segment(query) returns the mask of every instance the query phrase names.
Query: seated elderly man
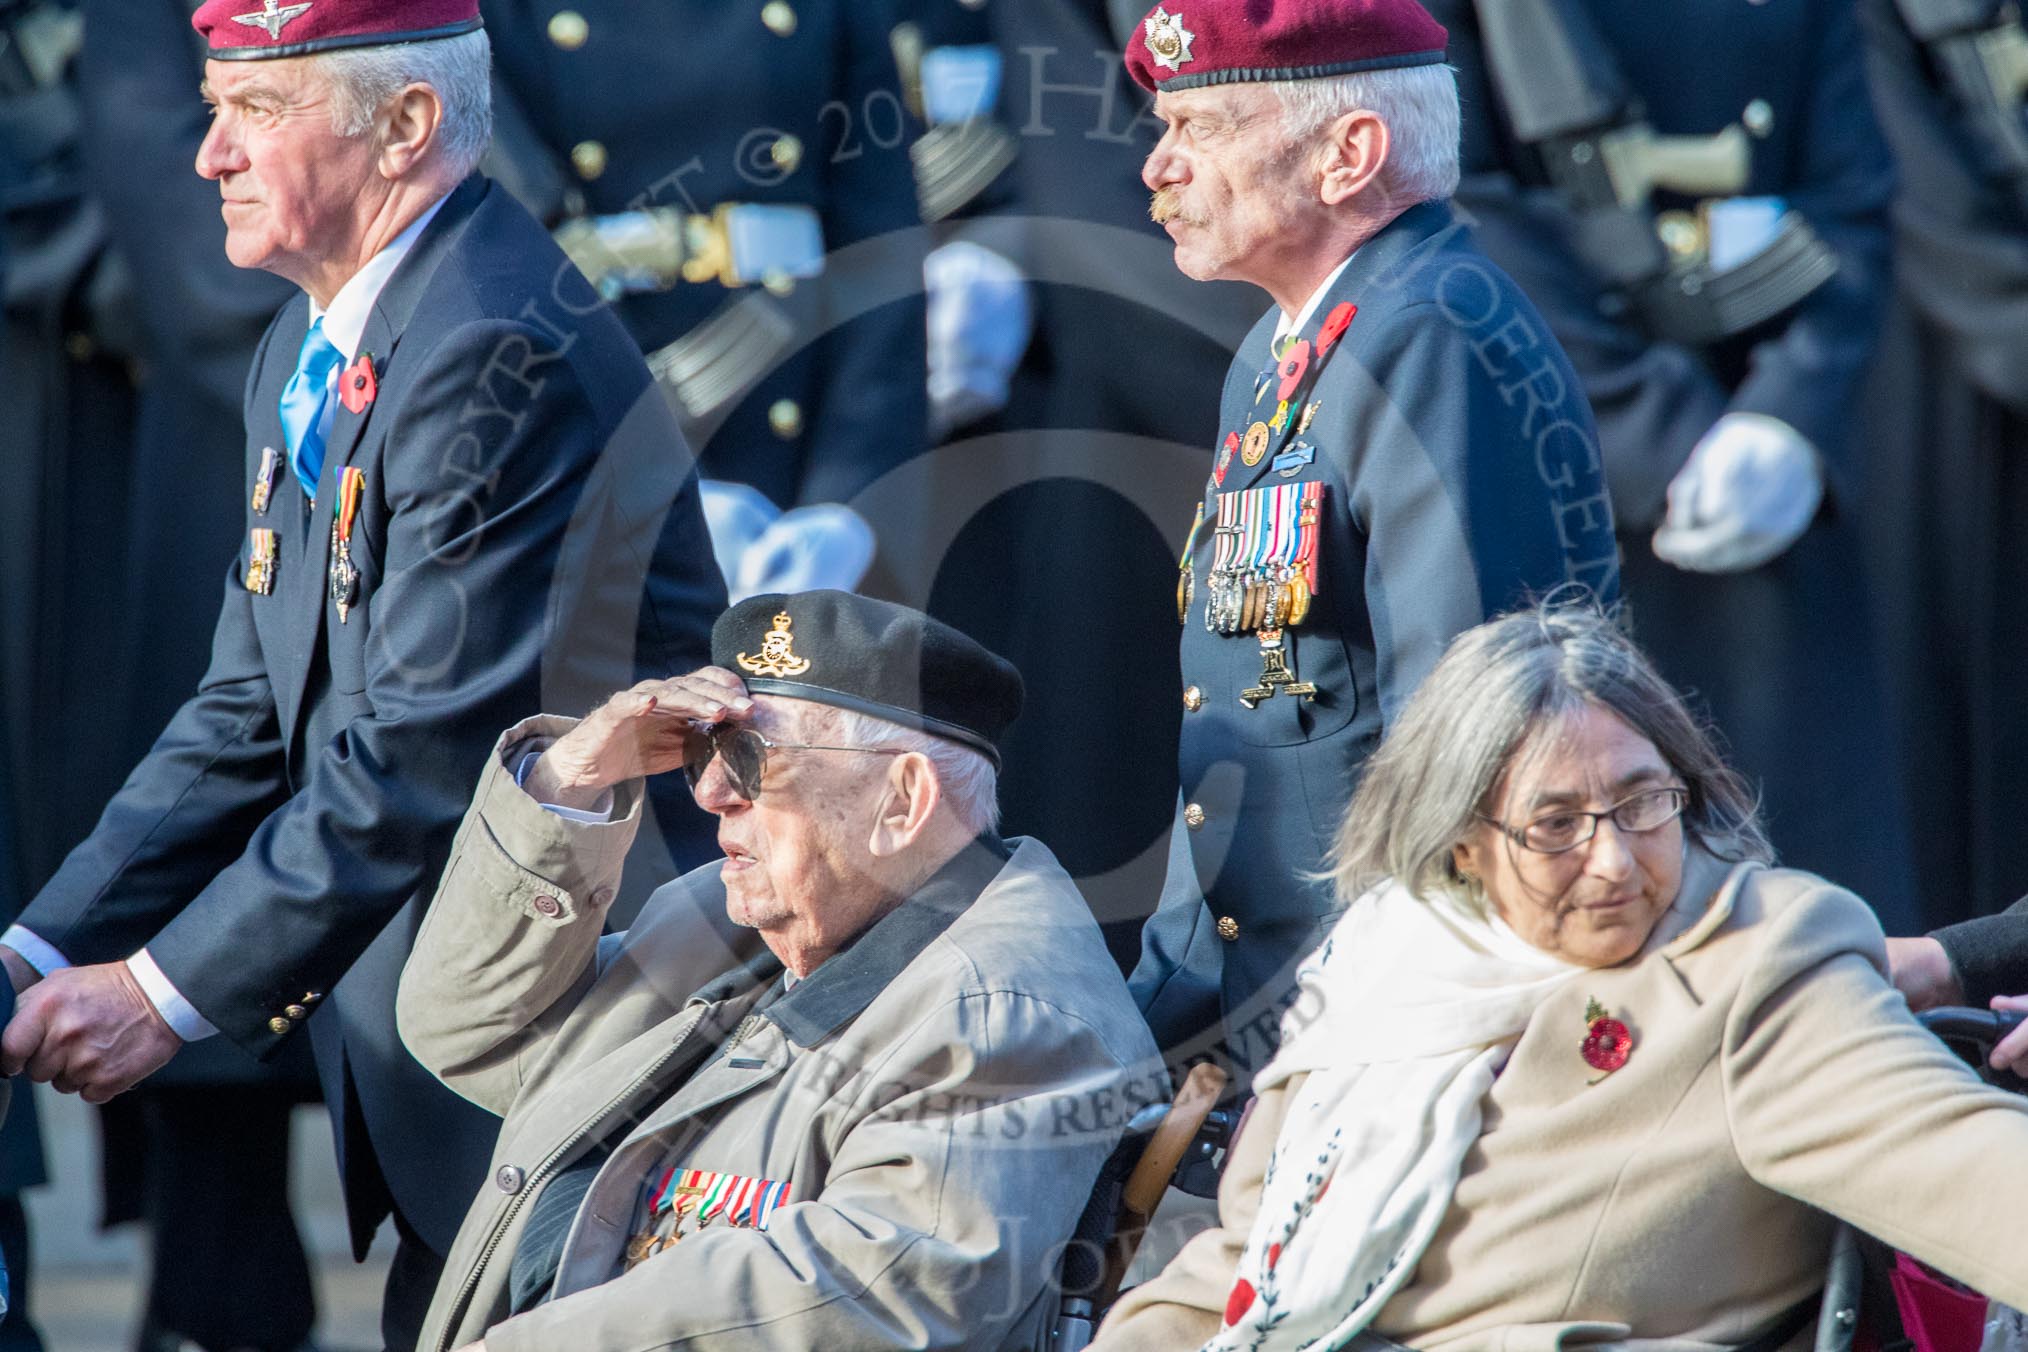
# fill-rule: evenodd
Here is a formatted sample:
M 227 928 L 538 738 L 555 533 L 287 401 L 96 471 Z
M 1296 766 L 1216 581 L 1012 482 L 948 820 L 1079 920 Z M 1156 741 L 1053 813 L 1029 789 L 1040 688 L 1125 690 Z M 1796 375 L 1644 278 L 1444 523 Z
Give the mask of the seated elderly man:
M 489 1184 L 471 1206 L 429 1313 L 422 1348 L 556 1349 L 1030 1347 L 1053 1312 L 1052 1266 L 1126 1117 L 1164 1092 L 1153 1045 L 1075 885 L 1040 842 L 997 838 L 995 739 L 1020 710 L 1021 682 L 1013 667 L 947 626 L 898 606 L 835 592 L 753 597 L 723 615 L 713 630 L 713 667 L 625 692 L 581 723 L 536 717 L 506 732 L 485 772 L 400 985 L 398 1013 L 408 1047 L 451 1087 L 504 1118 Z M 623 936 L 599 936 L 641 810 L 643 777 L 681 766 L 727 857 L 662 889 Z

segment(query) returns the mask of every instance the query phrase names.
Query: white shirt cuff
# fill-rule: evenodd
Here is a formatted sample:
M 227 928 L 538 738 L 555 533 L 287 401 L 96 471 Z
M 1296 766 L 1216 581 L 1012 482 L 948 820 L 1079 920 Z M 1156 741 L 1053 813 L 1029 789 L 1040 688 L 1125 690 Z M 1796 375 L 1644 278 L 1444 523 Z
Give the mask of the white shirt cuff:
M 601 796 L 591 810 L 581 810 L 544 802 L 538 804 L 546 810 L 566 820 L 582 824 L 609 824 L 613 819 L 614 799 L 613 790 L 609 788 Z M 525 779 L 542 755 L 542 750 L 531 750 L 523 754 L 515 768 L 515 783 L 525 788 Z
M 127 965 L 148 998 L 173 1031 L 186 1043 L 198 1041 L 214 1035 L 219 1031 L 187 1001 L 165 975 L 148 952 L 144 949 L 127 959 Z
M 10 925 L 0 936 L 0 943 L 12 948 L 40 974 L 44 976 L 72 965 L 59 951 L 35 934 L 19 925 Z

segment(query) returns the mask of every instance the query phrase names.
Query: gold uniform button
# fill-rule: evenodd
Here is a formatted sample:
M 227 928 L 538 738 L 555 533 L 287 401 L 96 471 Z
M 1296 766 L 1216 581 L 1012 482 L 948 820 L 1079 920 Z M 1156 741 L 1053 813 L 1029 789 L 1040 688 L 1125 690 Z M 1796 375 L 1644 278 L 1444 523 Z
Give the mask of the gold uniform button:
M 579 143 L 573 147 L 570 153 L 571 162 L 580 177 L 588 181 L 598 179 L 607 167 L 608 153 L 603 144 L 595 140 L 588 140 Z
M 761 20 L 770 31 L 781 37 L 790 37 L 797 29 L 797 16 L 794 8 L 783 0 L 771 0 L 761 10 Z
M 279 1016 L 270 1019 L 268 1025 L 271 1031 L 278 1035 L 284 1035 L 290 1032 L 294 1026 L 288 1018 Z
M 1194 684 L 1185 688 L 1182 698 L 1185 710 L 1193 713 L 1201 709 L 1205 701 L 1202 689 Z
M 562 10 L 552 16 L 547 25 L 547 36 L 558 49 L 569 52 L 577 51 L 585 45 L 589 36 L 589 24 L 583 15 L 573 10 Z
M 1207 813 L 1201 805 L 1194 803 L 1190 803 L 1185 807 L 1183 815 L 1186 826 L 1193 831 L 1200 829 L 1205 823 L 1207 819 Z
M 777 436 L 785 440 L 790 440 L 800 436 L 804 425 L 802 409 L 793 399 L 782 399 L 774 403 L 769 409 L 768 416 L 770 427 Z
M 772 162 L 785 173 L 793 173 L 800 165 L 803 155 L 803 146 L 799 139 L 792 135 L 785 135 L 773 142 L 769 152 Z
M 293 1004 L 286 1007 L 284 1012 L 290 1021 L 299 1021 L 307 1018 L 309 1011 L 306 1007 L 300 1004 Z
M 1240 933 L 1239 923 L 1232 916 L 1221 916 L 1216 923 L 1216 929 L 1221 940 L 1228 942 L 1236 941 Z

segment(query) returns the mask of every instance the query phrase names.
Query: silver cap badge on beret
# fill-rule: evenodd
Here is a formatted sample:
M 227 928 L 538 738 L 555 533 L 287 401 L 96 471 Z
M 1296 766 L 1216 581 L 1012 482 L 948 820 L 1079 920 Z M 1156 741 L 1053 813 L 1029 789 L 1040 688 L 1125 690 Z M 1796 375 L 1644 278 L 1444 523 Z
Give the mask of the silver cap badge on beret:
M 1172 14 L 1159 6 L 1145 20 L 1146 45 L 1158 64 L 1173 71 L 1180 71 L 1182 66 L 1193 59 L 1192 46 L 1196 35 L 1184 27 L 1183 18 L 1180 12 Z
M 236 23 L 265 30 L 271 39 L 278 39 L 283 28 L 312 8 L 310 1 L 286 6 L 279 5 L 279 0 L 263 0 L 263 11 L 233 16 Z

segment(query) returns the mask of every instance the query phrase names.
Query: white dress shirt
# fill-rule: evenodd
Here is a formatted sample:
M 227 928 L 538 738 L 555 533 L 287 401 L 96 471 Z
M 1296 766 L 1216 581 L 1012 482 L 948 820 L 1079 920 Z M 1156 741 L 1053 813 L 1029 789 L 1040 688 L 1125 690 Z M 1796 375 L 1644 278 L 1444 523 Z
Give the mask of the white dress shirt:
M 439 198 L 342 286 L 327 309 L 310 301 L 310 321 L 324 320 L 323 333 L 348 364 L 356 358 L 363 333 L 385 285 L 444 202 Z M 175 987 L 145 948 L 127 959 L 127 965 L 149 1000 L 180 1039 L 190 1042 L 213 1036 L 218 1031 Z M 0 934 L 0 943 L 12 948 L 43 976 L 72 965 L 60 951 L 29 930 L 15 924 Z M 321 429 L 328 439 L 338 400 L 329 396 L 329 385 L 321 416 Z M 335 383 L 343 367 L 334 367 L 328 380 Z
M 1356 254 L 1350 255 L 1333 270 L 1310 296 L 1299 311 L 1292 317 L 1284 311 L 1277 324 L 1273 340 L 1276 346 L 1291 333 L 1299 332 L 1309 322 L 1318 306 L 1338 281 Z

